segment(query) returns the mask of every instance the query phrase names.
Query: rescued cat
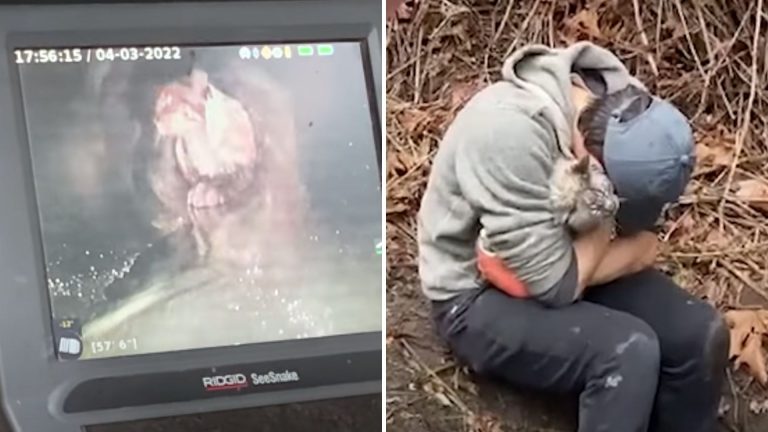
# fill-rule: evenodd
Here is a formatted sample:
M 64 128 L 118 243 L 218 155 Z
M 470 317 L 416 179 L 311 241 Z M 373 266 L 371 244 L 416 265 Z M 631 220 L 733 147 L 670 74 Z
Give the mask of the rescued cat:
M 566 226 L 576 234 L 584 233 L 595 229 L 601 221 L 608 221 L 612 222 L 619 208 L 620 201 L 611 182 L 600 164 L 588 156 L 577 159 L 570 159 L 562 158 L 556 161 L 550 181 L 550 199 L 554 213 L 556 222 Z M 481 229 L 476 243 L 478 250 L 486 254 L 494 253 L 489 244 L 485 229 Z
M 579 159 L 570 159 L 562 158 L 556 161 L 550 183 L 550 198 L 557 222 L 567 225 L 574 233 L 582 233 L 590 231 L 597 227 L 601 221 L 613 220 L 618 210 L 620 202 L 612 184 L 601 165 L 589 156 L 585 156 Z

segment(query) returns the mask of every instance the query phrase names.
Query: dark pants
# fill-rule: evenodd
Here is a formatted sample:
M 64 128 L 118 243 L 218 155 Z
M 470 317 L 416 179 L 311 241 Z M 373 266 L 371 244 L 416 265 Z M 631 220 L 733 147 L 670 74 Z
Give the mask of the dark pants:
M 589 288 L 584 300 L 563 308 L 548 308 L 530 300 L 515 299 L 493 288 L 470 291 L 449 301 L 433 303 L 433 313 L 440 334 L 458 358 L 477 373 L 506 381 L 514 386 L 564 393 L 575 392 L 579 394 L 579 432 L 637 432 L 649 430 L 657 432 L 709 432 L 715 430 L 720 397 L 728 354 L 729 334 L 726 326 L 714 308 L 684 291 L 665 275 L 655 270 L 649 270 L 600 286 Z

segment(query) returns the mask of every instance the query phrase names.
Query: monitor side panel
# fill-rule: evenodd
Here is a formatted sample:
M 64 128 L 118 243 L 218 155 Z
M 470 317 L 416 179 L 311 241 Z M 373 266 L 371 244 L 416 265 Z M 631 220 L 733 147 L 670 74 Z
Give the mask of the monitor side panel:
M 334 337 L 308 341 L 280 342 L 238 347 L 100 360 L 60 362 L 54 358 L 49 306 L 42 267 L 42 250 L 20 94 L 19 77 L 10 59 L 8 48 L 21 45 L 67 46 L 90 41 L 98 44 L 227 43 L 272 40 L 360 39 L 365 41 L 377 113 L 374 120 L 379 167 L 381 171 L 381 2 L 329 0 L 257 2 L 90 5 L 0 7 L 0 110 L 0 196 L 3 200 L 0 224 L 0 304 L 7 305 L 0 317 L 0 384 L 3 390 L 3 403 L 13 427 L 37 432 L 79 430 L 83 425 L 180 414 L 380 392 L 381 386 L 381 332 Z M 65 404 L 74 389 L 86 387 L 97 378 L 142 376 L 146 378 L 150 373 L 188 371 L 188 379 L 199 382 L 204 373 L 228 369 L 247 373 L 261 370 L 260 366 L 287 359 L 297 360 L 310 355 L 338 361 L 338 368 L 325 372 L 332 377 L 310 388 L 299 386 L 274 392 L 265 391 L 157 405 L 66 414 Z M 364 368 L 357 364 L 354 369 L 363 372 L 356 381 L 345 377 L 345 363 L 366 362 Z M 94 393 L 109 399 L 109 386 Z M 137 390 L 147 391 L 146 385 Z

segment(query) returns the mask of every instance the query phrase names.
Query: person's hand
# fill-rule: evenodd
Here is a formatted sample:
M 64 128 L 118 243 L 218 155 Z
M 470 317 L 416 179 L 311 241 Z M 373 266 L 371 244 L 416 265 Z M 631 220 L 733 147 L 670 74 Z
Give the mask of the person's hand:
M 641 231 L 633 236 L 631 239 L 633 246 L 637 252 L 638 260 L 638 271 L 645 269 L 654 265 L 657 259 L 659 242 L 658 237 L 655 233 L 647 231 Z

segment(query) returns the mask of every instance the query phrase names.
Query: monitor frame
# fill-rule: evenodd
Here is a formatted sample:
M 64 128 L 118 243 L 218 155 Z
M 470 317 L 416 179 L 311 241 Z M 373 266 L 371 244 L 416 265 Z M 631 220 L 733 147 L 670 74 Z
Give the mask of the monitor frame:
M 380 393 L 382 385 L 382 331 L 300 340 L 280 341 L 237 346 L 89 360 L 60 361 L 55 354 L 51 309 L 46 286 L 41 234 L 22 103 L 20 77 L 11 52 L 12 48 L 180 44 L 195 45 L 280 42 L 360 41 L 366 70 L 379 178 L 381 179 L 382 131 L 382 12 L 380 0 L 293 0 L 287 1 L 192 2 L 42 5 L 38 6 L 0 6 L 0 195 L 3 199 L 0 221 L 0 305 L 7 305 L 0 312 L 0 385 L 3 407 L 13 429 L 24 431 L 47 432 L 75 432 L 91 425 L 157 417 Z M 295 371 L 301 378 L 295 382 L 250 386 L 236 391 L 206 393 L 201 382 L 205 377 L 242 374 L 250 381 L 251 373 Z

